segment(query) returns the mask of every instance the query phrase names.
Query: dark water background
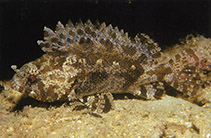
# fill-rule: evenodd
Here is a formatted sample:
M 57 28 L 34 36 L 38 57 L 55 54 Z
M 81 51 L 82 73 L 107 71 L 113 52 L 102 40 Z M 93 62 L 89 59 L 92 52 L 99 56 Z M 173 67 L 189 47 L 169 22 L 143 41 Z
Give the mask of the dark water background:
M 1 0 L 0 3 L 0 80 L 10 79 L 14 73 L 10 68 L 11 65 L 16 64 L 20 68 L 25 63 L 40 57 L 43 53 L 35 41 L 43 39 L 43 27 L 46 26 L 54 30 L 56 24 L 59 20 L 65 25 L 70 18 L 73 22 L 77 22 L 80 19 L 85 22 L 88 18 L 93 21 L 98 20 L 107 24 L 111 24 L 120 28 L 129 33 L 129 36 L 134 37 L 136 34 L 141 32 L 147 34 L 157 42 L 164 49 L 179 42 L 179 40 L 189 34 L 200 34 L 211 38 L 211 1 L 207 0 L 128 0 L 70 0 L 72 1 L 64 0 L 54 0 L 50 1 L 44 0 Z

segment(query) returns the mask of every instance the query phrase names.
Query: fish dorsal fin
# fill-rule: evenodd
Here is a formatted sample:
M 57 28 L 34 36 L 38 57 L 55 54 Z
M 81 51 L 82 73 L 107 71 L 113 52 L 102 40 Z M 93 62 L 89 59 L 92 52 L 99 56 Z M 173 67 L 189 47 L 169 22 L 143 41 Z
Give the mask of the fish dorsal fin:
M 95 43 L 101 43 L 103 39 L 104 40 L 106 41 L 107 39 L 113 43 L 116 44 L 121 44 L 121 42 L 128 43 L 130 42 L 130 39 L 128 38 L 128 34 L 123 31 L 124 30 L 119 30 L 117 27 L 113 28 L 112 25 L 108 25 L 107 27 L 105 23 L 100 24 L 98 21 L 95 25 L 89 20 L 87 20 L 87 22 L 83 24 L 82 22 L 79 22 L 74 25 L 71 21 L 67 22 L 69 23 L 64 27 L 60 21 L 58 23 L 56 27 L 55 31 L 53 31 L 49 28 L 48 27 L 44 27 L 44 41 L 40 40 L 37 41 L 38 45 L 40 45 L 43 51 L 46 52 L 52 52 L 56 50 L 62 51 L 66 51 L 68 48 L 68 46 L 72 46 L 75 45 L 84 39 L 86 40 L 88 39 L 94 42 Z
M 136 37 L 132 39 L 128 37 L 128 33 L 126 33 L 122 30 L 119 30 L 118 27 L 112 27 L 112 25 L 106 25 L 103 21 L 103 23 L 96 22 L 94 25 L 89 19 L 85 23 L 79 22 L 74 25 L 70 20 L 65 26 L 59 21 L 56 27 L 55 32 L 44 26 L 44 41 L 40 40 L 37 41 L 40 46 L 44 52 L 52 52 L 56 51 L 63 52 L 73 52 L 73 53 L 79 49 L 83 51 L 92 50 L 103 53 L 106 49 L 107 52 L 117 52 L 121 55 L 125 55 L 132 56 L 139 51 L 142 55 L 142 53 L 146 55 L 148 60 L 150 60 L 160 52 L 160 49 L 157 44 L 151 39 L 147 35 L 141 34 L 136 35 Z
M 136 48 L 138 49 L 142 50 L 140 51 L 147 50 L 148 54 L 152 56 L 153 57 L 155 57 L 159 55 L 161 50 L 161 49 L 156 42 L 153 41 L 148 35 L 141 33 L 139 34 L 137 34 L 134 39 L 137 45 L 140 44 L 142 45 L 140 47 L 140 45 Z

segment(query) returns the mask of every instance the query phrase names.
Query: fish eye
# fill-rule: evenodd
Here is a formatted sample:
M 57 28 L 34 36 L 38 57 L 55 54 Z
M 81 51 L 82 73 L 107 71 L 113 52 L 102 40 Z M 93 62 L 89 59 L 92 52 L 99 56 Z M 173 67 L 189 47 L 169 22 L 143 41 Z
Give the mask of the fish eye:
M 36 81 L 37 79 L 35 75 L 29 75 L 28 79 L 29 83 L 30 81 L 31 83 Z

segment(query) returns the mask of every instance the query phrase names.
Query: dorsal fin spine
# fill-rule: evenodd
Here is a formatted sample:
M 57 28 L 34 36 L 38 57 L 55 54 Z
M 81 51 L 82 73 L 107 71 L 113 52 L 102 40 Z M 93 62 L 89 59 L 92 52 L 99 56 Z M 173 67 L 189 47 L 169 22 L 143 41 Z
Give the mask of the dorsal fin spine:
M 128 38 L 128 33 L 118 29 L 118 27 L 113 27 L 110 23 L 107 27 L 104 21 L 101 25 L 98 21 L 94 26 L 90 20 L 87 20 L 85 23 L 79 22 L 74 25 L 70 19 L 64 28 L 64 26 L 59 20 L 58 24 L 56 26 L 55 32 L 54 32 L 50 29 L 46 27 L 44 27 L 44 32 L 47 32 L 47 34 L 44 38 L 44 41 L 38 41 L 38 45 L 40 45 L 43 51 L 46 52 L 52 52 L 56 50 L 61 51 L 67 51 L 69 47 L 71 48 L 77 49 L 77 44 L 81 43 L 85 43 L 91 40 L 93 44 L 94 42 L 93 49 L 96 45 L 100 44 L 105 47 L 109 48 L 110 47 L 105 45 L 107 44 L 112 46 L 118 46 L 115 48 L 120 50 L 118 51 L 123 51 L 122 48 L 126 50 L 127 50 L 127 46 L 129 48 L 135 49 L 141 53 L 145 54 L 150 61 L 152 59 L 152 55 L 160 51 L 160 49 L 148 36 L 143 34 L 137 35 L 132 40 L 129 36 Z M 53 38 L 59 41 L 52 41 L 51 39 Z

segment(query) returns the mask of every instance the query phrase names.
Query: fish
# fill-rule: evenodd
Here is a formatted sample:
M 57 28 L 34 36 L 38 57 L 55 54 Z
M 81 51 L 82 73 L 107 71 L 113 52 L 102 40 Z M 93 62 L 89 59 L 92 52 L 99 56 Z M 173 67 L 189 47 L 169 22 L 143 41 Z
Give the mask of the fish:
M 70 20 L 65 26 L 59 21 L 54 32 L 49 27 L 44 27 L 44 40 L 38 40 L 37 43 L 45 53 L 40 58 L 25 64 L 19 70 L 15 64 L 10 67 L 16 72 L 8 84 L 1 82 L 1 84 L 8 92 L 6 97 L 11 100 L 14 105 L 12 109 L 17 105 L 20 100 L 25 97 L 31 97 L 39 101 L 46 102 L 65 101 L 72 102 L 78 100 L 92 110 L 100 113 L 104 112 L 106 108 L 115 109 L 113 94 L 128 93 L 147 100 L 154 100 L 161 99 L 163 95 L 167 94 L 171 95 L 171 92 L 166 92 L 166 88 L 171 87 L 175 89 L 177 95 L 183 97 L 192 102 L 197 99 L 199 90 L 210 85 L 210 72 L 211 68 L 210 59 L 210 53 L 204 54 L 205 48 L 196 46 L 190 47 L 186 45 L 182 46 L 177 46 L 162 52 L 160 47 L 149 36 L 142 33 L 138 34 L 133 38 L 129 37 L 124 31 L 112 26 L 97 22 L 94 25 L 89 19 L 85 23 L 81 22 L 73 24 Z M 206 48 L 211 51 L 209 47 Z

